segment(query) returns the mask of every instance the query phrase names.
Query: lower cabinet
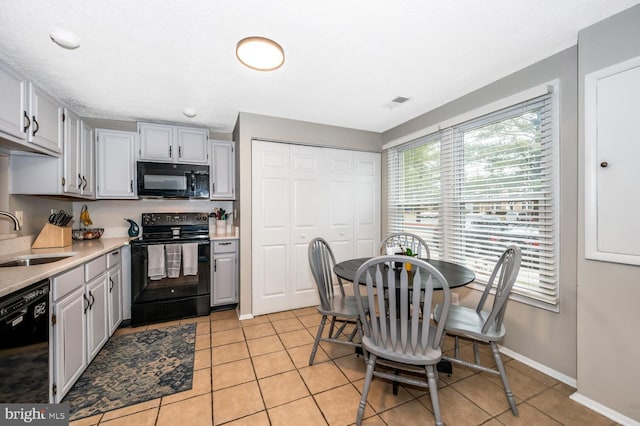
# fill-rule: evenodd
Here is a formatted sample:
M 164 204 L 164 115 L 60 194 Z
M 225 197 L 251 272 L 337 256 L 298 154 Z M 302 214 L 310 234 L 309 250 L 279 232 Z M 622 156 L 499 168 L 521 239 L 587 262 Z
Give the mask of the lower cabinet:
M 216 306 L 232 304 L 238 302 L 238 265 L 237 240 L 218 240 L 212 242 L 211 252 L 213 258 L 211 264 L 211 269 L 212 273 L 211 278 L 211 306 Z
M 53 403 L 59 403 L 107 341 L 122 320 L 120 249 L 106 255 L 101 256 L 62 274 L 52 278 L 52 321 L 53 325 L 52 340 L 53 368 L 52 399 Z

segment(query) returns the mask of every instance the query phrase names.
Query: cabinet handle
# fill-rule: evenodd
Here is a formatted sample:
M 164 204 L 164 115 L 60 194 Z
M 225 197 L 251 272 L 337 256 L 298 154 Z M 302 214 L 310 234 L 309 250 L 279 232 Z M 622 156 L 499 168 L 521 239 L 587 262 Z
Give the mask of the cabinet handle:
M 32 120 L 36 127 L 35 128 L 32 133 L 32 134 L 34 137 L 39 130 L 39 124 L 36 119 L 35 116 L 32 116 Z
M 82 187 L 82 177 L 79 173 L 78 176 L 78 181 L 79 181 L 78 185 L 78 189 L 81 189 Z
M 82 185 L 82 190 L 85 190 L 87 186 L 88 183 L 85 177 L 86 176 L 82 176 L 83 186 Z
M 218 271 L 217 270 L 217 260 L 214 260 L 214 272 Z
M 134 189 L 133 188 L 133 180 L 130 180 L 130 190 L 133 194 Z
M 22 111 L 24 112 L 24 118 L 26 119 L 26 123 L 23 128 L 23 132 L 26 133 L 31 124 L 31 120 L 30 120 L 26 111 Z
M 86 315 L 88 308 L 89 310 L 90 304 L 89 300 L 86 295 L 87 294 L 83 294 L 83 299 L 87 302 L 84 308 L 84 312 Z
M 114 285 L 114 283 L 111 277 L 109 277 L 110 284 L 109 291 L 111 293 L 113 289 Z
M 89 307 L 91 310 L 95 302 L 95 298 L 92 293 L 93 292 L 89 291 L 89 294 L 91 298 L 91 302 Z
M 179 158 L 183 157 L 181 155 L 181 146 L 179 146 L 178 149 Z
M 220 243 L 218 244 L 220 245 L 231 245 L 231 242 L 222 242 Z
M 169 145 L 169 157 L 172 158 L 172 147 L 173 146 Z

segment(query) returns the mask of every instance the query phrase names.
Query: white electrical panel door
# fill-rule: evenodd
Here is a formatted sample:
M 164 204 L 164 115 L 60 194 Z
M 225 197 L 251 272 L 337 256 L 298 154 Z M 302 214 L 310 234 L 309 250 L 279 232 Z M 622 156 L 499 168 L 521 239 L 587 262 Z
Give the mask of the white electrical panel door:
M 637 160 L 640 156 L 640 137 L 637 129 L 640 116 L 640 57 L 587 75 L 585 79 L 585 145 L 586 151 L 585 178 L 585 205 L 586 209 L 585 228 L 586 258 L 640 265 L 640 245 L 637 240 L 640 230 L 640 222 L 637 218 L 637 213 L 640 209 L 640 198 L 630 191 L 640 180 L 640 169 L 637 165 Z

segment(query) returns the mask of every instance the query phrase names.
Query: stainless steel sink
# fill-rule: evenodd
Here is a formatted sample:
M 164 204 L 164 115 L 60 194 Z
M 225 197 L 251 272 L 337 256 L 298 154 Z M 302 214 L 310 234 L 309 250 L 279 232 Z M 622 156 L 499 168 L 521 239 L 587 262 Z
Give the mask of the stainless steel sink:
M 19 256 L 3 263 L 0 263 L 0 267 L 5 267 L 28 266 L 46 264 L 55 262 L 66 259 L 70 257 L 75 256 L 76 253 L 56 253 L 58 254 L 29 255 Z

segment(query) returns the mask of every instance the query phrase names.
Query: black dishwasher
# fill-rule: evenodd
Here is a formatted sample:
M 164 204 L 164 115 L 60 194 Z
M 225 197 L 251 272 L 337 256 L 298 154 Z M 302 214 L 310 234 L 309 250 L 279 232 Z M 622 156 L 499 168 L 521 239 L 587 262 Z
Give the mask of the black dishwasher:
M 16 291 L 0 299 L 0 403 L 49 403 L 49 280 L 43 280 L 26 288 Z

